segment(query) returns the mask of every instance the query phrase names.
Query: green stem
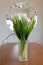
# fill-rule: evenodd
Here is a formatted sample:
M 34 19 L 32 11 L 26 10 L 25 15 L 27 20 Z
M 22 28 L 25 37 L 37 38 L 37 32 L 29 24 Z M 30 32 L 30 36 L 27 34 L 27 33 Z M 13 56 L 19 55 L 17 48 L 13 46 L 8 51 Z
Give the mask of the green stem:
M 4 44 L 5 44 L 7 40 L 10 36 L 14 35 L 16 34 L 11 33 L 13 34 L 9 34 L 2 42 Z
M 25 43 L 22 39 L 21 44 L 21 57 L 22 59 L 26 59 L 27 55 L 27 47 L 26 49 L 27 44 L 25 40 Z

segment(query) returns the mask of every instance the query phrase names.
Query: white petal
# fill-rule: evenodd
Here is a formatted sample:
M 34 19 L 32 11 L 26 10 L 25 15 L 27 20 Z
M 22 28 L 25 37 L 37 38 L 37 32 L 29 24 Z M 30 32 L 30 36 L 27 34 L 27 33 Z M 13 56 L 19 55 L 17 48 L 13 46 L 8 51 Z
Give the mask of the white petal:
M 37 20 L 38 18 L 35 14 L 34 18 L 35 22 L 34 28 L 35 28 L 37 24 Z
M 19 12 L 18 15 L 19 20 L 21 20 L 21 17 Z
M 36 20 L 34 27 L 35 28 L 37 24 L 37 22 Z
M 23 13 L 19 14 L 25 18 L 27 18 L 27 14 L 25 13 Z
M 9 20 L 6 20 L 6 22 L 10 29 L 13 31 L 13 22 Z
M 34 19 L 36 22 L 38 17 L 36 15 L 35 14 Z
M 29 17 L 28 19 L 27 17 L 28 22 L 31 22 Z

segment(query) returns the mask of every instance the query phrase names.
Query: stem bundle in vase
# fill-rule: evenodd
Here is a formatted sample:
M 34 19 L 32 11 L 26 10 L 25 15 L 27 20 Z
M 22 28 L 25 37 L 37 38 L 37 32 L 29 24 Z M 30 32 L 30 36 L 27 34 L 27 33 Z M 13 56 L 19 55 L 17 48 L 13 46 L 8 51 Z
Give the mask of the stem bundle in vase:
M 14 16 L 13 21 L 13 27 L 16 34 L 19 39 L 20 39 L 21 43 L 20 42 L 21 46 L 21 59 L 23 59 L 23 60 L 27 58 L 27 53 L 26 55 L 27 51 L 26 49 L 27 47 L 27 43 L 26 42 L 30 34 L 34 27 L 35 23 L 35 21 L 33 17 L 30 23 L 27 19 L 28 18 L 26 18 L 23 16 L 21 16 L 21 20 L 16 16 Z

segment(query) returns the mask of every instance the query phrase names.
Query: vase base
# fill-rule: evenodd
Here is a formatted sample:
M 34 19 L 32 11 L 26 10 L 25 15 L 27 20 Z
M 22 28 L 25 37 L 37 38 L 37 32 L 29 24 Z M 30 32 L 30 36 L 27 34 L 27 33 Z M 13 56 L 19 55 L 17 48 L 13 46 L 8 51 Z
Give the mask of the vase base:
M 21 59 L 21 57 L 19 57 L 19 61 L 28 61 L 27 57 L 26 59 Z

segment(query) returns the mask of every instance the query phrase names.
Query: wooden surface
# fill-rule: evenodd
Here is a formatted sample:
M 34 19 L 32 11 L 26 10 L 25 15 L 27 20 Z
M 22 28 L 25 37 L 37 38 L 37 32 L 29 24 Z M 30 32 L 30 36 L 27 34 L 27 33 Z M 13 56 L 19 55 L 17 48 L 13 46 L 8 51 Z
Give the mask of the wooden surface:
M 9 44 L 11 43 L 8 44 L 8 42 L 6 45 L 2 45 L 0 48 L 0 65 L 43 65 L 43 46 L 40 45 L 36 43 L 29 43 L 28 48 L 28 61 L 26 62 L 19 62 L 18 59 L 19 51 L 18 53 L 19 49 L 18 46 L 20 46 L 16 43 L 17 44 L 13 43 Z

